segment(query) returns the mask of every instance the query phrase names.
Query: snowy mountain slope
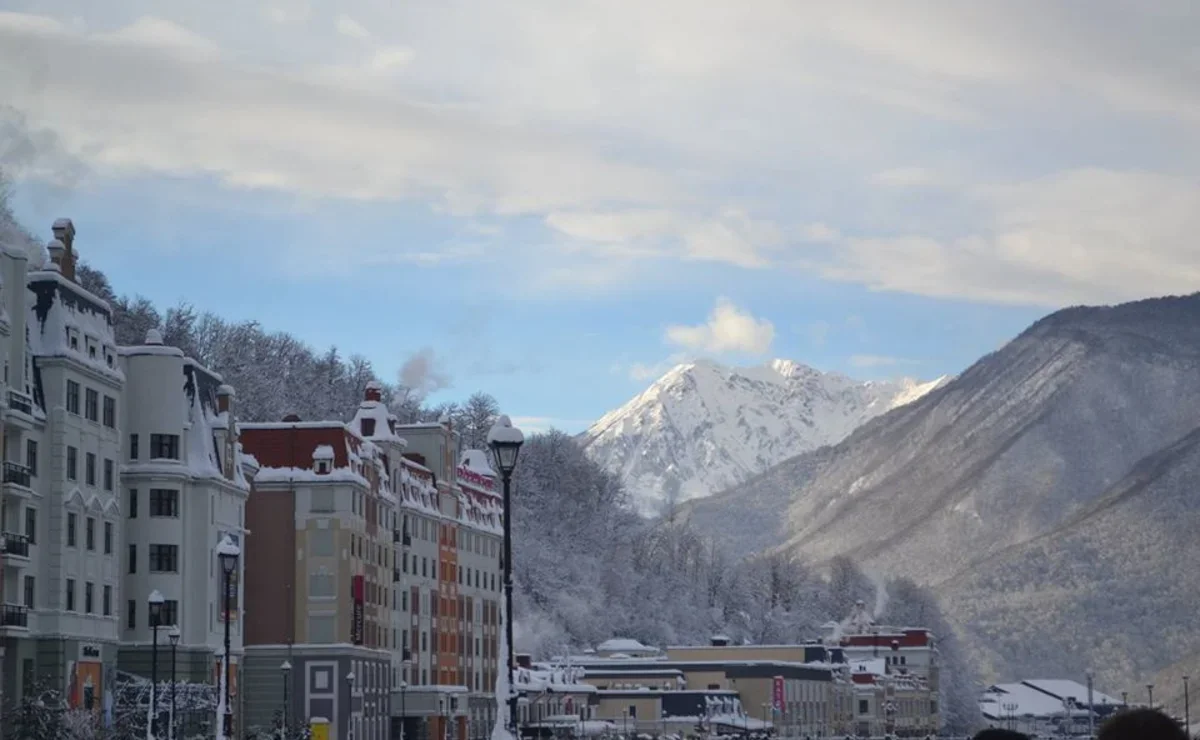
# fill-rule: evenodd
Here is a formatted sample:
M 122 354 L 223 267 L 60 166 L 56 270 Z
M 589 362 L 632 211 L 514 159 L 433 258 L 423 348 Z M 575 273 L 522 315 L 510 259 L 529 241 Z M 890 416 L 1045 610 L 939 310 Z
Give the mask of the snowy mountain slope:
M 824 373 L 788 360 L 776 360 L 762 367 L 730 368 L 707 360 L 678 365 L 627 404 L 605 415 L 582 435 L 588 454 L 621 478 L 641 514 L 658 514 L 664 507 L 723 490 L 799 453 L 840 441 L 866 420 L 921 397 L 944 380 L 922 383 L 910 380 L 895 382 L 860 382 L 835 373 Z
M 1180 440 L 1138 462 L 1129 473 L 1102 496 L 1055 530 L 996 554 L 939 586 L 943 601 L 972 646 L 979 648 L 976 661 L 994 675 L 1081 675 L 1093 668 L 1101 684 L 1131 691 L 1131 696 L 1144 697 L 1143 684 L 1152 680 L 1159 686 L 1156 698 L 1183 706 L 1181 675 L 1187 674 L 1200 654 L 1200 615 L 1194 607 L 1200 599 L 1200 493 L 1200 431 L 1199 427 Z
M 1043 319 L 999 351 L 984 358 L 946 386 L 867 425 L 837 447 L 806 485 L 791 487 L 790 546 L 815 559 L 847 554 L 866 566 L 934 585 L 974 562 L 1054 529 L 1103 494 L 1138 462 L 1190 432 L 1200 418 L 1200 295 L 1138 302 L 1115 307 L 1067 309 Z M 771 479 L 786 487 L 786 468 Z

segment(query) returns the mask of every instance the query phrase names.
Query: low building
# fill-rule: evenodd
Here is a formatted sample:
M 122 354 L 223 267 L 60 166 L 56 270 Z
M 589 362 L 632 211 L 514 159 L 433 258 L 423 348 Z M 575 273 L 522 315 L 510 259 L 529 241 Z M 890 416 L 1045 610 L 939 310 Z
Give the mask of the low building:
M 583 681 L 584 670 L 577 666 L 549 663 L 533 664 L 528 655 L 517 655 L 518 666 L 514 672 L 514 688 L 518 694 L 518 725 L 524 727 L 545 725 L 550 726 L 561 725 L 566 718 L 581 721 L 593 720 L 597 706 L 597 687 Z
M 1075 681 L 1061 680 L 1028 680 L 1019 682 L 994 684 L 985 690 L 979 700 L 980 710 L 990 727 L 1009 729 L 1032 735 L 1087 734 L 1090 724 L 1097 725 L 1125 706 L 1123 702 L 1093 689 L 1090 710 L 1087 687 Z

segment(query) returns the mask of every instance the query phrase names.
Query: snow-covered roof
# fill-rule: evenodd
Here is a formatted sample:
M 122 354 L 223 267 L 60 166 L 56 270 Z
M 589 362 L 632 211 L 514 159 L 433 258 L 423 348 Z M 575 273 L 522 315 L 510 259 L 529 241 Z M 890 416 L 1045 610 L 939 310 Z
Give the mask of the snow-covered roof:
M 1007 716 L 1060 717 L 1064 715 L 1065 709 L 1062 698 L 1056 697 L 1021 683 L 1006 683 L 991 686 L 982 696 L 979 701 L 980 709 L 985 716 L 996 718 Z M 1006 708 L 1005 705 L 1014 705 L 1015 709 Z
M 1069 698 L 1079 704 L 1087 705 L 1088 699 L 1087 686 L 1073 680 L 1057 679 L 1033 679 L 1020 682 L 1026 686 L 1061 699 Z M 1119 700 L 1097 691 L 1093 687 L 1092 696 L 1093 704 L 1121 704 Z
M 632 638 L 612 638 L 601 643 L 596 647 L 596 651 L 606 653 L 643 654 L 655 654 L 659 652 L 659 649 L 647 646 Z
M 470 449 L 463 451 L 460 462 L 460 466 L 479 475 L 492 478 L 496 478 L 496 473 L 490 466 L 487 453 L 481 450 Z
M 359 431 L 363 429 L 362 420 L 373 420 L 373 434 L 362 436 L 377 442 L 388 442 L 402 446 L 407 446 L 407 441 L 393 431 L 388 422 L 394 418 L 386 404 L 379 400 L 368 399 L 361 402 L 350 424 L 352 428 Z M 369 383 L 366 390 L 378 392 L 379 388 L 377 382 L 373 388 Z
M 55 271 L 44 270 L 30 273 L 28 277 L 28 288 L 38 298 L 28 302 L 28 334 L 30 349 L 34 356 L 71 358 L 95 372 L 119 383 L 124 381 L 124 375 L 116 365 L 116 350 L 111 318 L 111 310 L 107 302 Z
M 580 667 L 537 664 L 530 668 L 518 667 L 514 673 L 515 688 L 519 691 L 527 692 L 539 692 L 552 691 L 558 693 L 596 693 L 597 687 L 582 682 L 584 672 Z
M 317 446 L 314 450 L 312 455 L 313 461 L 322 460 L 333 460 L 335 456 L 334 448 L 330 445 L 323 444 Z

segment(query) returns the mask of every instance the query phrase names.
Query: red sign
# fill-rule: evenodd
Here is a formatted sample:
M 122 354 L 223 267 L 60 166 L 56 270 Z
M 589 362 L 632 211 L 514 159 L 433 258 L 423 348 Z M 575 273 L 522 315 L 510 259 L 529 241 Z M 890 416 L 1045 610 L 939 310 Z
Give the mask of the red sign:
M 460 481 L 465 481 L 473 485 L 483 488 L 488 491 L 492 490 L 494 486 L 494 480 L 491 478 L 478 473 L 465 466 L 461 466 L 456 469 L 457 476 Z
M 775 676 L 773 683 L 773 707 L 776 712 L 784 712 L 785 697 L 784 678 L 781 676 Z

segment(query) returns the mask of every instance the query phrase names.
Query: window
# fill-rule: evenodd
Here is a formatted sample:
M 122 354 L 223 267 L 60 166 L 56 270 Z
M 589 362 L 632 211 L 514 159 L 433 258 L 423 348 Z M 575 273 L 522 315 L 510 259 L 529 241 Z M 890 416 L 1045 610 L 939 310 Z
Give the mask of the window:
M 67 448 L 67 468 L 66 472 L 67 476 L 67 480 L 73 481 L 77 480 L 77 459 L 78 451 L 75 447 L 69 446 Z
M 26 608 L 31 609 L 35 608 L 35 598 L 36 584 L 35 577 L 27 574 L 24 578 L 24 585 L 23 604 Z
M 89 388 L 85 390 L 85 404 L 84 406 L 85 418 L 91 421 L 99 421 L 99 395 L 96 390 Z
M 137 433 L 129 435 L 129 456 L 130 460 L 137 460 L 139 455 L 139 437 Z
M 311 573 L 309 577 L 309 598 L 332 598 L 336 596 L 335 587 L 335 578 L 331 573 L 325 572 L 323 568 L 321 572 Z
M 135 489 L 129 489 L 128 494 L 128 515 L 130 519 L 135 519 L 138 515 L 138 491 Z
M 72 547 L 76 546 L 77 515 L 74 513 L 68 513 L 67 518 L 67 545 Z
M 150 489 L 149 513 L 150 517 L 179 517 L 179 491 L 172 489 Z
M 131 542 L 128 546 L 128 574 L 137 574 L 137 545 Z
M 135 629 L 136 625 L 136 608 L 137 604 L 136 600 L 130 599 L 127 603 L 126 615 L 127 619 L 127 629 Z
M 115 466 L 114 461 L 110 459 L 104 459 L 103 480 L 103 486 L 105 491 L 114 491 Z
M 309 533 L 309 544 L 310 556 L 319 557 L 331 557 L 335 555 L 335 544 L 334 531 L 330 529 L 323 530 L 314 530 Z
M 78 383 L 69 379 L 67 382 L 66 401 L 67 412 L 79 415 L 80 395 L 80 387 Z
M 330 644 L 335 642 L 336 634 L 336 619 L 335 615 L 310 615 L 308 618 L 308 637 L 307 642 L 311 644 Z
M 37 510 L 32 507 L 25 507 L 25 531 L 24 533 L 30 544 L 36 544 L 37 540 Z
M 116 407 L 114 398 L 106 395 L 103 400 L 103 426 L 110 428 L 115 428 L 115 421 Z
M 94 584 L 91 582 L 85 582 L 84 605 L 84 612 L 91 615 L 94 611 Z
M 65 609 L 68 611 L 76 611 L 76 583 L 74 579 L 66 579 L 65 583 L 66 585 L 66 602 Z
M 104 554 L 109 555 L 113 554 L 114 538 L 114 526 L 112 522 L 104 522 Z
M 335 509 L 333 491 L 325 488 L 312 490 L 310 497 L 310 512 L 333 512 Z
M 95 551 L 95 519 L 91 517 L 87 517 L 85 521 L 85 541 L 86 549 L 90 551 Z
M 95 453 L 89 452 L 85 454 L 85 480 L 87 485 L 92 486 L 96 486 L 96 466 L 97 458 Z
M 861 716 L 869 713 L 869 700 L 859 700 L 858 712 Z
M 29 469 L 31 476 L 38 476 L 38 444 L 34 439 L 27 440 L 26 451 L 26 465 Z
M 157 434 L 151 434 L 150 441 L 150 457 L 153 459 L 179 459 L 179 435 Z
M 164 572 L 173 573 L 178 571 L 178 546 L 173 544 L 149 544 L 149 572 Z
M 108 585 L 103 586 L 102 603 L 102 614 L 105 616 L 112 616 L 112 586 Z
M 159 626 L 170 625 L 176 625 L 178 622 L 178 601 L 174 600 L 165 600 L 162 604 L 159 614 L 158 623 Z

